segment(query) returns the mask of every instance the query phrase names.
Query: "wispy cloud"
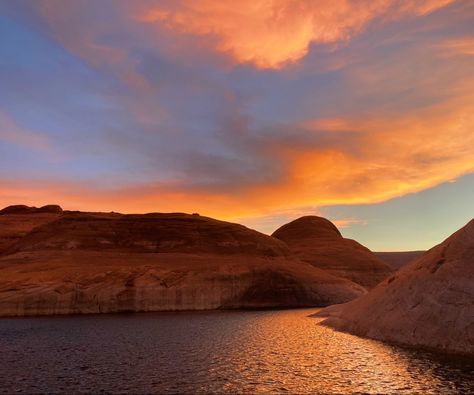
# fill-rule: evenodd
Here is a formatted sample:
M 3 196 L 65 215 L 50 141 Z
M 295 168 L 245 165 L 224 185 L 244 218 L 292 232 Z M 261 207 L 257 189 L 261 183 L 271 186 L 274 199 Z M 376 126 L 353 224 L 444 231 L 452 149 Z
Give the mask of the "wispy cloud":
M 32 131 L 19 126 L 9 115 L 1 111 L 0 112 L 0 141 L 2 141 L 29 148 L 46 152 L 53 150 L 48 137 L 46 134 Z
M 337 219 L 332 221 L 339 229 L 349 228 L 354 225 L 367 225 L 368 222 L 365 220 L 350 218 L 346 218 L 348 219 Z
M 474 37 L 462 37 L 450 40 L 446 40 L 437 46 L 440 48 L 442 55 L 453 56 L 458 56 L 462 55 L 469 56 L 474 56 Z

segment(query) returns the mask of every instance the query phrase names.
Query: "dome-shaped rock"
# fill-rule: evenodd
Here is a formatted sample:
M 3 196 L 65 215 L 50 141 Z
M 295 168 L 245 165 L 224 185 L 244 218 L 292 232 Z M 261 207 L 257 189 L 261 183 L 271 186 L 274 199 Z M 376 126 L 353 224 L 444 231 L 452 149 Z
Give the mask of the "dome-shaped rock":
M 370 250 L 353 240 L 343 238 L 336 226 L 325 218 L 314 216 L 305 216 L 284 225 L 275 231 L 272 236 L 286 242 L 293 254 L 302 260 L 309 263 L 334 275 L 348 279 L 368 288 L 373 287 L 393 272 L 391 267 L 376 257 Z

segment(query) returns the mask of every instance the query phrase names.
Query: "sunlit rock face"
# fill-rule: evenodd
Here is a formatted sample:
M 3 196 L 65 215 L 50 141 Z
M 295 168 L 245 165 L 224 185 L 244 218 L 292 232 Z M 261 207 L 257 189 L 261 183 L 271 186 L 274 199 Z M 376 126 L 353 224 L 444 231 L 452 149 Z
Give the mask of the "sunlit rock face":
M 333 306 L 322 313 L 330 316 L 324 323 L 335 328 L 363 336 L 407 345 L 431 348 L 439 351 L 474 355 L 474 219 L 471 222 L 444 241 L 379 285 L 366 295 L 357 300 L 341 306 Z
M 194 310 L 199 309 L 322 306 L 349 301 L 366 292 L 362 287 L 343 278 L 339 278 L 292 257 L 285 243 L 242 226 L 196 215 L 179 214 L 155 214 L 133 215 L 69 212 L 50 214 L 32 212 L 28 214 L 3 214 L 0 221 L 14 229 L 20 218 L 31 218 L 13 238 L 5 231 L 8 241 L 0 241 L 4 246 L 0 253 L 0 315 L 8 316 L 137 311 Z
M 314 216 L 304 216 L 285 225 L 276 230 L 272 236 L 285 242 L 289 247 L 293 255 L 310 264 L 334 275 L 348 279 L 367 288 L 371 288 L 389 276 L 394 271 L 391 267 L 376 257 L 370 250 L 353 240 L 343 238 L 336 226 L 325 218 Z

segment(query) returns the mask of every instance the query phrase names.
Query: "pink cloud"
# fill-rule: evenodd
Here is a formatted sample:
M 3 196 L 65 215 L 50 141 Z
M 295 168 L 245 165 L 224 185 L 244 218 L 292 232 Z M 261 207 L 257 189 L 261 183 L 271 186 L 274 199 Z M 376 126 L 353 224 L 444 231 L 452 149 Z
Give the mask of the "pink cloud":
M 299 60 L 307 54 L 311 43 L 326 44 L 346 41 L 362 30 L 372 21 L 379 17 L 400 18 L 415 15 L 424 15 L 450 4 L 453 0 L 396 1 L 392 0 L 364 1 L 354 2 L 346 0 L 342 1 L 326 0 L 322 1 L 280 0 L 241 0 L 237 2 L 222 2 L 218 0 L 199 1 L 195 0 L 179 0 L 164 5 L 146 2 L 136 4 L 139 21 L 166 27 L 179 33 L 200 35 L 208 37 L 211 45 L 216 50 L 230 55 L 238 63 L 251 63 L 260 68 L 279 68 Z

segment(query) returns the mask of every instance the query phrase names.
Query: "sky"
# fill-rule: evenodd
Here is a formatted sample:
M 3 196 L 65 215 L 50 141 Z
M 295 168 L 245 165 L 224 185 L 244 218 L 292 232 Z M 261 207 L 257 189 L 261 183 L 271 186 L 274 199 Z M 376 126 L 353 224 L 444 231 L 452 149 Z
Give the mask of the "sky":
M 266 233 L 301 215 L 323 215 L 336 223 L 346 237 L 354 238 L 374 250 L 403 250 L 428 249 L 474 218 L 474 3 L 470 0 L 133 0 L 0 0 L 0 206 L 15 204 L 39 205 L 57 203 L 68 209 L 132 213 L 155 212 L 193 212 L 243 224 Z

